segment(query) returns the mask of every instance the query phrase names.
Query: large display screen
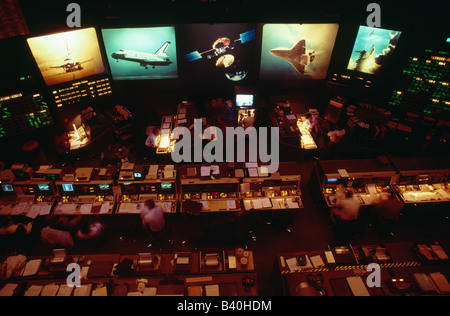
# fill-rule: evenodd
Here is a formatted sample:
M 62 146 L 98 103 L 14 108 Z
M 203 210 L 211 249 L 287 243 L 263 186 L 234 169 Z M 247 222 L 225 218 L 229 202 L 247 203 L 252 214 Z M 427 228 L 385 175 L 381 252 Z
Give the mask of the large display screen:
M 177 53 L 175 27 L 150 27 L 146 28 L 132 28 L 102 29 L 102 35 L 113 79 L 118 80 L 140 80 L 163 79 L 178 79 L 178 74 Z
M 369 74 L 377 74 L 385 67 L 392 55 L 396 47 L 401 34 L 402 32 L 364 26 L 360 26 L 347 69 Z
M 190 79 L 195 81 L 218 82 L 240 82 L 255 75 L 256 39 L 256 30 L 255 25 L 247 24 L 236 24 L 197 24 L 187 25 L 180 29 L 182 41 L 181 50 L 183 57 L 183 66 L 187 75 Z
M 263 30 L 261 60 L 260 77 L 261 80 L 290 80 L 313 79 L 325 79 L 327 75 L 328 69 L 330 62 L 339 27 L 338 24 L 264 24 Z
M 60 33 L 38 37 L 28 38 L 28 44 L 47 86 L 51 86 L 96 75 L 105 73 L 105 67 L 99 45 L 97 35 L 95 28 L 88 28 L 73 31 Z

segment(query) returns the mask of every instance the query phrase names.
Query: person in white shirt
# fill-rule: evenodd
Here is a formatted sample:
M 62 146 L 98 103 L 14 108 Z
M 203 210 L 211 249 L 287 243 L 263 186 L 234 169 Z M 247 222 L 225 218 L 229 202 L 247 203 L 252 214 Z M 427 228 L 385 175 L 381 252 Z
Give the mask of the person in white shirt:
M 155 127 L 152 131 L 148 136 L 145 143 L 146 146 L 152 148 L 156 148 L 159 146 L 160 140 L 160 132 L 159 128 Z
M 104 229 L 103 224 L 97 221 L 96 221 L 92 223 L 86 222 L 83 223 L 77 233 L 76 237 L 80 240 L 92 240 L 97 238 L 100 237 Z
M 310 132 L 314 131 L 318 123 L 316 117 L 311 114 L 312 113 L 307 113 L 306 116 L 306 121 L 304 122 L 303 123 L 304 128 L 308 129 Z
M 345 198 L 337 197 L 337 201 L 336 204 L 337 208 L 332 209 L 332 218 L 343 221 L 354 221 L 358 219 L 361 206 L 360 201 L 354 198 L 353 193 L 354 192 L 348 191 L 345 194 Z
M 145 201 L 144 206 L 141 211 L 141 217 L 143 228 L 149 231 L 153 235 L 157 234 L 162 232 L 166 225 L 164 216 L 164 212 L 161 206 L 156 206 L 154 200 L 150 199 L 150 200 Z
M 341 129 L 343 130 L 338 130 L 330 131 L 328 134 L 328 135 L 330 138 L 330 142 L 335 144 L 340 142 L 345 135 L 346 133 L 345 129 Z

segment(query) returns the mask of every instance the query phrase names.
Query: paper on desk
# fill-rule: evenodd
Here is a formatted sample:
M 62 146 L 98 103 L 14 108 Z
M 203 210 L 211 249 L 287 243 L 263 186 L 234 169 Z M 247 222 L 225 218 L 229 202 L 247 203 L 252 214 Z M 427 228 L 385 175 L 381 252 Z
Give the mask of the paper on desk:
M 59 212 L 66 213 L 71 213 L 75 212 L 76 208 L 76 204 L 74 203 L 72 204 L 60 204 L 57 209 Z
M 91 288 L 92 288 L 92 284 L 88 284 L 90 285 L 81 285 L 80 287 L 76 287 L 74 292 L 74 296 L 79 296 L 77 297 L 86 296 L 90 296 Z
M 163 178 L 166 179 L 173 179 L 175 177 L 174 172 L 175 171 L 169 170 L 164 170 L 163 174 Z
M 246 163 L 245 164 L 246 168 L 256 168 L 258 167 L 258 163 L 252 163 L 248 162 Z
M 280 209 L 281 207 L 279 201 L 276 199 L 272 199 L 271 202 L 274 210 L 275 209 Z
M 361 297 L 366 296 L 370 296 L 370 294 L 367 289 L 361 277 L 347 277 L 346 279 L 351 290 L 354 296 L 359 296 Z
M 128 292 L 127 295 L 129 297 L 139 297 L 144 295 L 140 292 Z
M 202 205 L 202 209 L 204 210 L 209 209 L 209 205 L 208 201 L 200 201 L 200 202 Z
M 65 284 L 64 284 L 62 285 L 61 285 L 57 294 L 58 297 L 66 297 L 71 296 L 71 295 L 73 291 L 74 287 L 71 287 Z
M 245 210 L 250 210 L 252 209 L 252 205 L 250 200 L 244 200 L 244 206 Z
M 288 115 L 285 117 L 289 120 L 297 120 L 297 117 L 294 115 Z
M 91 213 L 92 205 L 93 204 L 84 204 L 80 205 L 79 213 L 80 212 L 82 214 L 89 214 Z
M 263 207 L 262 201 L 259 199 L 254 199 L 256 200 L 252 200 L 253 208 L 256 209 L 262 209 Z
M 98 297 L 102 296 L 100 297 L 106 297 L 107 295 L 107 288 L 106 286 L 102 286 L 102 287 L 97 288 L 92 292 L 92 296 Z
M 32 219 L 35 219 L 39 214 L 40 216 L 41 210 L 41 205 L 33 205 L 28 211 L 26 216 Z
M 14 294 L 15 289 L 18 287 L 18 284 L 6 284 L 0 291 L 0 297 L 13 296 Z
M 105 214 L 109 213 L 110 209 L 110 203 L 108 202 L 104 203 L 103 203 L 100 209 L 100 213 L 99 211 L 100 214 Z
M 41 292 L 41 296 L 50 297 L 55 297 L 59 289 L 59 285 L 53 284 L 48 284 L 43 287 Z
M 217 285 L 205 285 L 205 290 L 206 296 L 219 296 L 219 286 Z
M 14 208 L 11 214 L 12 215 L 19 215 L 26 214 L 30 206 L 28 203 L 18 203 Z
M 213 174 L 213 175 L 217 175 L 220 174 L 220 167 L 216 165 L 212 165 L 214 166 L 211 166 L 211 170 Z
M 35 275 L 37 274 L 42 263 L 42 259 L 35 259 L 37 260 L 32 260 L 28 261 L 24 269 L 22 276 L 25 277 Z
M 258 170 L 259 177 L 268 177 L 269 175 L 269 171 L 268 167 L 262 166 L 263 167 L 259 167 Z
M 256 168 L 248 168 L 248 172 L 250 177 L 258 177 L 258 169 Z
M 235 210 L 237 208 L 236 205 L 236 201 L 234 200 L 227 200 L 227 209 L 230 210 Z
M 265 198 L 261 200 L 262 204 L 264 208 L 272 208 L 272 204 L 269 198 Z
M 31 285 L 27 290 L 24 295 L 24 296 L 28 297 L 32 297 L 39 296 L 43 287 L 41 286 L 35 285 Z
M 289 258 L 291 259 L 286 259 L 285 261 L 289 268 L 291 272 L 300 271 L 301 269 L 298 265 L 297 259 L 295 258 Z
M 368 192 L 371 194 L 377 194 L 377 192 L 376 185 L 374 184 L 369 184 L 368 187 Z
M 315 269 L 316 268 L 320 268 L 325 266 L 325 265 L 320 255 L 316 255 L 318 256 L 313 256 L 310 258 L 311 262 Z
M 151 165 L 148 173 L 149 176 L 152 176 L 156 178 L 159 167 L 159 165 Z
M 49 215 L 51 211 L 52 207 L 51 205 L 41 205 L 40 214 L 42 216 Z
M 156 296 L 157 290 L 157 288 L 155 287 L 151 287 L 149 288 L 147 287 L 144 289 L 143 296 Z
M 211 173 L 211 167 L 209 166 L 202 166 L 201 169 L 201 176 L 204 177 L 210 177 Z

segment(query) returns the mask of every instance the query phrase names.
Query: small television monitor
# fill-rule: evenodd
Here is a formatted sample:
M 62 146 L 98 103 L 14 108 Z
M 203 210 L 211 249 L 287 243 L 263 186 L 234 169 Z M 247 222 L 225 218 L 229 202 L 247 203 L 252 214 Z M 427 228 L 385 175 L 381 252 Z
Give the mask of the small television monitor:
M 2 188 L 3 192 L 14 192 L 13 186 L 10 184 L 2 184 Z
M 142 179 L 142 173 L 138 172 L 135 172 L 134 174 L 134 178 L 138 180 Z
M 28 44 L 47 86 L 52 86 L 93 76 L 106 73 L 106 68 L 103 59 L 98 40 L 97 33 L 95 28 L 86 28 L 77 30 L 36 37 L 32 37 L 28 39 Z
M 161 183 L 161 189 L 166 190 L 171 190 L 173 186 L 173 183 L 168 182 L 166 183 Z
M 350 70 L 373 75 L 377 74 L 385 68 L 396 48 L 401 34 L 401 31 L 396 31 L 378 28 L 374 28 L 365 26 L 360 26 L 354 45 L 347 68 Z
M 72 184 L 62 184 L 62 188 L 65 193 L 72 193 L 74 192 L 74 188 Z
M 38 184 L 38 187 L 39 191 L 44 192 L 49 192 L 50 190 L 50 185 L 48 184 Z
M 122 187 L 122 194 L 134 194 L 136 191 L 136 189 L 133 183 L 123 183 L 121 187 Z
M 177 79 L 178 75 L 176 34 L 174 26 L 160 27 L 102 29 L 103 40 L 111 71 L 114 80 L 146 80 Z
M 338 179 L 334 178 L 329 178 L 331 179 L 327 179 L 327 183 L 330 184 L 334 184 L 338 182 Z
M 237 94 L 236 97 L 236 106 L 239 107 L 249 107 L 253 106 L 254 102 L 254 95 L 250 94 Z
M 99 184 L 99 187 L 100 191 L 109 191 L 110 189 L 110 184 Z

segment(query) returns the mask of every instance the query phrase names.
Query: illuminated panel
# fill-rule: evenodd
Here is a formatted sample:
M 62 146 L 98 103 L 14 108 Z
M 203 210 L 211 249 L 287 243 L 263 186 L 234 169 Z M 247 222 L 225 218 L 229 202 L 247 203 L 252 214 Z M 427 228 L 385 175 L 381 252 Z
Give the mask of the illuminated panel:
M 112 94 L 112 90 L 111 83 L 108 77 L 105 77 L 97 79 L 87 80 L 78 81 L 66 86 L 58 88 L 52 91 L 52 94 L 57 107 L 60 108 L 68 105 L 75 104 L 99 98 L 100 97 L 109 96 Z
M 21 94 L 16 94 L 14 95 L 0 97 L 0 139 L 11 136 L 13 136 L 28 132 L 47 126 L 54 124 L 47 102 L 41 94 L 29 95 L 25 96 Z
M 448 94 L 450 81 L 450 56 L 448 52 L 434 52 L 430 50 L 426 50 L 424 56 L 420 57 L 410 57 L 407 65 L 404 69 L 399 85 L 393 92 L 389 103 L 391 106 L 401 108 L 418 114 L 422 114 L 428 116 L 443 116 L 443 118 L 450 116 L 450 102 Z

